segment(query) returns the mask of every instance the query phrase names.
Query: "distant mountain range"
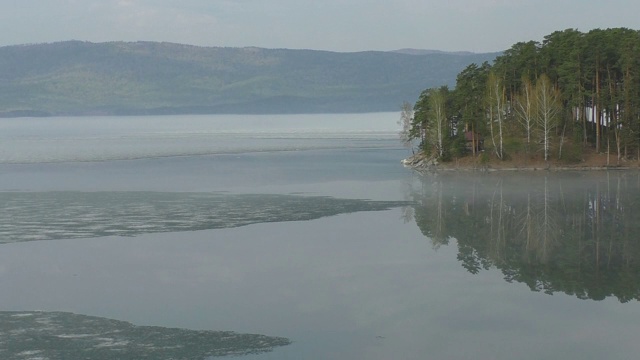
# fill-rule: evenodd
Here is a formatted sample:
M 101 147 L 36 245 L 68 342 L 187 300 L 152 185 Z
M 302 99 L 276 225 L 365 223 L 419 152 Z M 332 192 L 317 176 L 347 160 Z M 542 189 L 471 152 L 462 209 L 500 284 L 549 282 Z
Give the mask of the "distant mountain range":
M 413 102 L 425 88 L 443 85 L 454 86 L 456 75 L 469 64 L 494 60 L 499 53 L 451 53 L 429 50 L 404 49 L 390 52 L 369 51 L 348 53 L 308 50 L 202 47 L 170 43 L 146 42 L 120 42 L 98 43 L 68 41 L 59 43 L 22 45 L 0 47 L 0 116 L 109 115 L 229 113 L 296 113 L 397 111 L 404 100 Z
M 392 51 L 394 52 L 403 54 L 414 55 L 428 55 L 435 54 L 458 55 L 468 55 L 470 56 L 479 54 L 475 53 L 466 51 L 459 51 L 451 52 L 438 50 L 422 49 L 405 48 Z

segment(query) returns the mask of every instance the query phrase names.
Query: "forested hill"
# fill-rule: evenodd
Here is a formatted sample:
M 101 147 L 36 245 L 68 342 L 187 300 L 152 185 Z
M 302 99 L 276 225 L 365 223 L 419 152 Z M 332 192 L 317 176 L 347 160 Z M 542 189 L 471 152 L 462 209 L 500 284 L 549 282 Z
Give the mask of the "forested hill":
M 323 51 L 277 49 L 200 47 L 168 43 L 144 42 L 127 43 L 123 42 L 97 43 L 69 41 L 50 44 L 23 45 L 0 47 L 0 116 L 27 116 L 107 114 L 243 113 L 291 113 L 399 111 L 402 102 L 414 100 L 425 87 L 447 84 L 454 86 L 457 73 L 472 63 L 492 62 L 499 53 L 476 54 L 409 51 L 340 53 Z

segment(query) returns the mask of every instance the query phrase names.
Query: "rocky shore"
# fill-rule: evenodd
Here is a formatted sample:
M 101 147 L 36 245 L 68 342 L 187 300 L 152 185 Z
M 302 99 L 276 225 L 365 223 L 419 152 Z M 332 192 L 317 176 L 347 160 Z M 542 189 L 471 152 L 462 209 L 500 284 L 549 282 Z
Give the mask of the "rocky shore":
M 565 163 L 558 161 L 546 161 L 534 157 L 518 156 L 508 160 L 488 159 L 478 156 L 474 157 L 470 156 L 454 159 L 448 162 L 440 162 L 434 157 L 429 157 L 422 153 L 418 153 L 400 161 L 406 167 L 422 173 L 426 172 L 443 171 L 559 171 L 583 171 L 606 170 L 640 170 L 640 163 L 636 160 L 623 160 L 617 161 L 616 158 L 606 154 L 587 154 L 582 161 L 575 163 Z

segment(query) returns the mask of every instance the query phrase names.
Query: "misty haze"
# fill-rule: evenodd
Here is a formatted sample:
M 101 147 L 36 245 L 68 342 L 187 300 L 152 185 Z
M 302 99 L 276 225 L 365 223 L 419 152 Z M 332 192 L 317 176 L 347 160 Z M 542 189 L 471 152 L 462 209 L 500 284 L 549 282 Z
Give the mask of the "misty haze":
M 640 348 L 640 81 L 640 3 L 623 0 L 543 3 L 487 0 L 411 1 L 322 0 L 42 1 L 24 0 L 0 4 L 0 360 L 211 360 L 221 358 L 251 360 L 586 359 L 636 359 Z

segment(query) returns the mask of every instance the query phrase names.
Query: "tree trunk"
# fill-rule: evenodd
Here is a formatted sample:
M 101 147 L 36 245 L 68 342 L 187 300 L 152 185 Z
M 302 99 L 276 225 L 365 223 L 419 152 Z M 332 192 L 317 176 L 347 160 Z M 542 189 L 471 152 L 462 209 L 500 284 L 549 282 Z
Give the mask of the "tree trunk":
M 594 119 L 596 128 L 596 152 L 599 153 L 600 151 L 601 145 L 600 141 L 601 131 L 600 127 L 601 123 L 601 116 L 600 101 L 599 92 L 600 88 L 599 79 L 599 63 L 600 62 L 596 61 L 596 68 L 595 91 L 595 103 L 593 104 L 596 111 L 596 118 Z

